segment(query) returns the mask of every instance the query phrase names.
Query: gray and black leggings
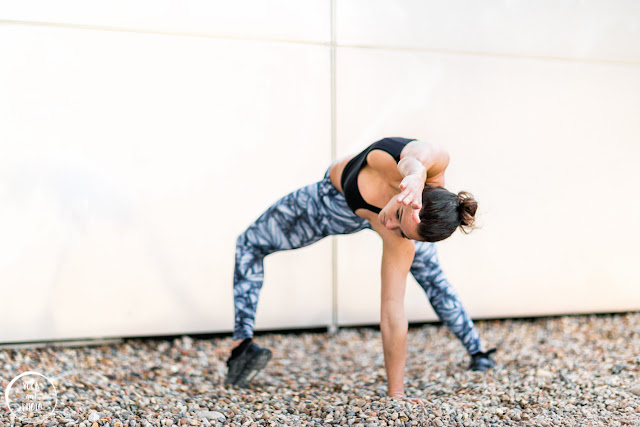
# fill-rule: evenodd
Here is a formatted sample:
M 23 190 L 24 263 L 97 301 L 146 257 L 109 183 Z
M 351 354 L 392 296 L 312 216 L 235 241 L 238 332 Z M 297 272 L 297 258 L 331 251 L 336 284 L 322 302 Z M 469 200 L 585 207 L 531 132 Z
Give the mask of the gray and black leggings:
M 330 235 L 349 234 L 372 228 L 368 221 L 354 214 L 347 205 L 345 197 L 331 184 L 328 170 L 322 180 L 290 193 L 271 206 L 237 238 L 234 277 L 235 326 L 233 336 L 234 340 L 252 337 L 259 294 L 264 279 L 263 260 L 265 256 L 278 251 L 305 247 Z M 447 280 L 440 266 L 434 243 L 415 241 L 415 255 L 410 271 L 425 292 L 434 310 L 443 323 L 459 338 L 471 355 L 481 350 L 480 341 L 477 331 L 453 288 Z

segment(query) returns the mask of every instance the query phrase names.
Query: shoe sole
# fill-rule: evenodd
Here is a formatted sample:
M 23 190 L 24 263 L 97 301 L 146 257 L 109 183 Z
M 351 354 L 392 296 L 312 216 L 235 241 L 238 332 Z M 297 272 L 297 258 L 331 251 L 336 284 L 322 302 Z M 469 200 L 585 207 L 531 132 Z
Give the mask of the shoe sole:
M 263 349 L 258 356 L 253 358 L 247 362 L 240 372 L 233 378 L 227 378 L 224 384 L 232 384 L 242 388 L 247 387 L 252 379 L 263 369 L 264 369 L 272 357 L 272 352 L 268 349 Z

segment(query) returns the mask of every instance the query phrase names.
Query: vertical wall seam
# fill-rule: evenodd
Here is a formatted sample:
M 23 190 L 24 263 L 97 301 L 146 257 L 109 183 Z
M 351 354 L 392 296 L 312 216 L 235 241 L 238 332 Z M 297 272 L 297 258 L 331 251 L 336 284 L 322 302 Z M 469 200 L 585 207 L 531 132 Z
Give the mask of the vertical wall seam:
M 335 22 L 335 18 L 336 0 L 330 0 L 331 26 L 330 58 L 331 68 L 330 72 L 331 86 L 331 160 L 333 163 L 336 159 L 337 144 L 336 137 L 336 40 L 335 33 L 336 29 Z M 332 271 L 332 319 L 329 328 L 329 332 L 333 333 L 337 332 L 338 322 L 338 308 L 337 257 L 337 237 L 332 235 L 332 245 L 331 249 L 332 257 L 331 267 Z

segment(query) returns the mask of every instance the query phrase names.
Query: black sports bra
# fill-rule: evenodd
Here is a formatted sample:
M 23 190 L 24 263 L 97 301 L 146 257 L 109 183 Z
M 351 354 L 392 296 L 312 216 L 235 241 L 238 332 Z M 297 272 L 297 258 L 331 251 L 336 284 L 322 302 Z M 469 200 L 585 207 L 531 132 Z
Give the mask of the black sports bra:
M 356 210 L 362 208 L 367 209 L 375 213 L 379 213 L 381 209 L 367 203 L 363 198 L 358 188 L 357 179 L 360 171 L 366 161 L 367 155 L 373 150 L 377 149 L 382 150 L 392 155 L 396 162 L 400 162 L 400 155 L 403 148 L 410 142 L 416 140 L 398 137 L 388 137 L 380 140 L 372 144 L 348 162 L 343 171 L 341 178 L 341 185 L 347 203 L 350 209 L 355 213 Z

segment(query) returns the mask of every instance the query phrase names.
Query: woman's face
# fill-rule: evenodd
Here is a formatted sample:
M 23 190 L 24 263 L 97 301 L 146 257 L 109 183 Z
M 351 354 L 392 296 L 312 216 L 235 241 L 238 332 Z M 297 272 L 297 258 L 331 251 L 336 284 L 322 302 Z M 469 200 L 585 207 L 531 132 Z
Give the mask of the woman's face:
M 381 211 L 378 217 L 381 224 L 390 230 L 394 231 L 398 236 L 414 240 L 422 240 L 418 234 L 417 229 L 417 224 L 412 217 L 413 209 L 406 205 L 397 202 L 397 196 L 394 196 Z

